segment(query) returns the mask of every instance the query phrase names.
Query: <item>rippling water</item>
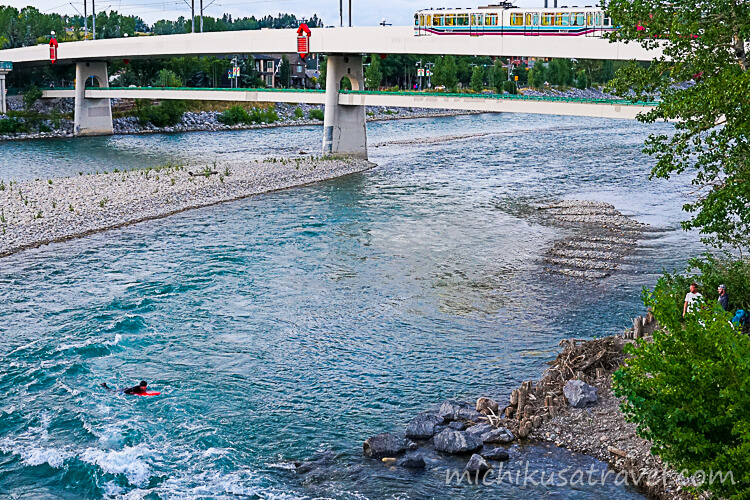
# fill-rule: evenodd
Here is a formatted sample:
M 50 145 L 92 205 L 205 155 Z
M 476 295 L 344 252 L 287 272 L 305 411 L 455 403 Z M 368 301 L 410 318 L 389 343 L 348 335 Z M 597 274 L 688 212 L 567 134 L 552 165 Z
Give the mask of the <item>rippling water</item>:
M 561 338 L 616 334 L 640 311 L 639 292 L 663 267 L 672 268 L 700 249 L 696 236 L 679 231 L 685 181 L 648 182 L 650 160 L 638 151 L 649 128 L 635 122 L 502 114 L 370 124 L 371 158 L 380 165 L 367 173 L 193 211 L 0 259 L 0 383 L 6 390 L 0 406 L 0 496 L 39 498 L 185 498 L 356 497 L 369 498 L 641 498 L 637 493 L 617 485 L 550 488 L 540 486 L 446 487 L 444 466 L 421 473 L 390 469 L 361 457 L 361 441 L 374 433 L 402 428 L 411 416 L 449 397 L 505 396 L 523 380 L 538 378 Z M 290 128 L 271 130 L 1 143 L 0 178 L 22 180 L 183 161 L 245 161 L 250 158 L 318 150 L 320 128 Z M 563 280 L 546 275 L 539 261 L 542 251 L 569 231 L 545 224 L 529 205 L 561 198 L 605 200 L 653 227 L 631 263 L 618 274 L 601 282 Z M 605 468 L 600 462 L 555 448 L 513 446 L 509 466 Z M 155 399 L 115 396 L 98 388 L 102 380 L 123 388 L 144 378 L 164 395 Z M 322 468 L 307 476 L 296 477 L 286 462 L 316 457 Z

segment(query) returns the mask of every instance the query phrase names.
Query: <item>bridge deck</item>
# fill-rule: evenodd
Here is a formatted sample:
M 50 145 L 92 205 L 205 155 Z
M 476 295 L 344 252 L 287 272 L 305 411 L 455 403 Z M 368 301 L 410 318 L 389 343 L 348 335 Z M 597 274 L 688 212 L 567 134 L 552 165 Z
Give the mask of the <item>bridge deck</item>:
M 560 97 L 540 97 L 500 94 L 462 94 L 415 92 L 343 91 L 339 94 L 339 105 L 354 105 L 464 110 L 469 111 L 504 112 L 582 116 L 633 119 L 640 113 L 653 109 L 659 103 L 651 102 L 632 103 L 626 100 L 595 99 Z M 325 90 L 239 89 L 154 88 L 107 88 L 88 88 L 85 93 L 85 98 L 174 99 L 243 102 L 275 102 L 323 104 L 325 99 Z M 69 89 L 44 90 L 44 98 L 74 97 L 74 90 Z
M 661 51 L 646 51 L 637 44 L 612 43 L 600 37 L 578 36 L 415 36 L 412 27 L 360 27 L 356 28 L 313 28 L 310 40 L 310 52 L 324 54 L 398 54 L 515 56 L 628 60 L 632 59 L 649 61 L 661 55 Z M 295 29 L 279 29 L 148 36 L 61 43 L 58 49 L 58 61 L 63 62 L 184 56 L 273 53 L 293 53 L 297 51 Z M 46 44 L 0 51 L 0 60 L 9 61 L 18 65 L 49 64 L 49 49 Z

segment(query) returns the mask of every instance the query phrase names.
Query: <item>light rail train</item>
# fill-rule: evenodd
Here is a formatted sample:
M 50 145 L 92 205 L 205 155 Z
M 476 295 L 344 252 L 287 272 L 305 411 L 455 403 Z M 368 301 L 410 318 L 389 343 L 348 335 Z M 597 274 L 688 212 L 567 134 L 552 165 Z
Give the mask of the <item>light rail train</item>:
M 543 36 L 586 36 L 601 37 L 604 33 L 615 30 L 611 18 L 599 7 L 561 7 L 533 9 L 527 8 L 518 8 L 509 3 L 504 3 L 473 9 L 429 9 L 416 12 L 414 18 L 415 35 L 452 35 L 475 36 L 498 35 Z

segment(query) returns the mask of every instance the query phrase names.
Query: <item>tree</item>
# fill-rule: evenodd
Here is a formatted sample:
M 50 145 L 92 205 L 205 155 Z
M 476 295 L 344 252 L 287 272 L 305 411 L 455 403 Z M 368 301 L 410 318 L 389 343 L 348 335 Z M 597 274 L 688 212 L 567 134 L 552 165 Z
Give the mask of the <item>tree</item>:
M 549 83 L 554 85 L 567 86 L 573 84 L 573 74 L 571 62 L 569 59 L 553 59 L 547 66 L 546 76 Z
M 534 88 L 542 88 L 547 80 L 546 77 L 546 67 L 544 63 L 538 60 L 534 65 L 529 71 L 528 80 L 530 86 Z
M 483 90 L 484 86 L 484 68 L 479 66 L 475 66 L 472 72 L 471 83 L 471 87 L 473 91 L 479 93 Z
M 576 75 L 575 84 L 576 88 L 581 89 L 586 89 L 588 86 L 588 79 L 585 71 L 583 70 L 579 70 Z
M 505 87 L 505 83 L 508 79 L 508 75 L 507 68 L 503 66 L 503 62 L 498 58 L 494 63 L 492 68 L 494 85 L 498 93 L 502 93 Z
M 279 69 L 279 76 L 280 84 L 283 88 L 287 88 L 291 87 L 291 67 L 290 62 L 288 56 L 285 54 L 283 54 Z
M 434 68 L 432 80 L 435 86 L 444 86 L 451 92 L 455 92 L 457 89 L 458 78 L 457 80 L 457 69 L 455 60 L 453 56 L 448 55 L 438 59 Z
M 365 72 L 365 84 L 368 89 L 378 90 L 382 81 L 383 75 L 381 69 L 379 56 L 373 55 L 371 57 L 371 61 Z
M 750 65 L 745 41 L 750 39 L 750 3 L 739 0 L 696 2 L 691 0 L 655 1 L 607 0 L 606 6 L 619 29 L 609 35 L 612 40 L 635 42 L 649 50 L 661 45 L 663 56 L 647 65 L 631 63 L 617 71 L 611 86 L 619 95 L 629 95 L 633 100 L 649 99 L 657 93 L 661 94 L 661 103 L 656 109 L 639 117 L 642 122 L 652 123 L 658 120 L 670 120 L 676 129 L 674 134 L 653 134 L 646 140 L 645 151 L 657 160 L 650 177 L 665 178 L 688 171 L 693 173 L 694 193 L 683 207 L 692 216 L 682 224 L 686 230 L 698 229 L 707 244 L 745 249 L 750 245 L 750 108 L 747 97 L 750 93 Z M 693 81 L 691 86 L 674 85 Z
M 637 424 L 638 435 L 653 442 L 652 453 L 658 455 L 674 469 L 706 480 L 699 487 L 712 492 L 716 498 L 746 499 L 750 494 L 750 338 L 731 324 L 729 313 L 723 311 L 715 300 L 701 304 L 682 318 L 682 304 L 686 285 L 684 276 L 664 275 L 658 282 L 654 291 L 645 297 L 645 303 L 653 308 L 654 315 L 664 330 L 654 331 L 653 342 L 640 341 L 636 347 L 626 347 L 626 352 L 631 355 L 625 366 L 615 373 L 613 383 L 616 395 L 627 398 L 621 407 L 627 419 Z M 718 472 L 725 480 L 715 479 Z

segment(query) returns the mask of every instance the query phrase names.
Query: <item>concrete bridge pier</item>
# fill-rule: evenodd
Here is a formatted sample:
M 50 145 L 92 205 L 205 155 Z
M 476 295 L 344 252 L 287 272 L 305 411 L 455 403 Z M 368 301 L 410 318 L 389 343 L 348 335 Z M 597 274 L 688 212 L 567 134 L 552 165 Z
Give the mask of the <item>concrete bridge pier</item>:
M 365 117 L 365 107 L 361 105 L 345 105 L 339 104 L 339 94 L 341 82 L 344 77 L 348 78 L 352 86 L 352 90 L 364 90 L 364 75 L 361 55 L 328 55 L 327 62 L 323 150 L 323 155 L 335 155 L 340 154 L 367 159 L 367 143 Z
M 113 135 L 113 126 L 110 98 L 95 99 L 85 98 L 85 91 L 88 80 L 93 77 L 98 83 L 99 87 L 104 88 L 108 87 L 107 62 L 77 62 L 76 67 L 75 100 L 74 117 L 74 136 L 90 136 Z

